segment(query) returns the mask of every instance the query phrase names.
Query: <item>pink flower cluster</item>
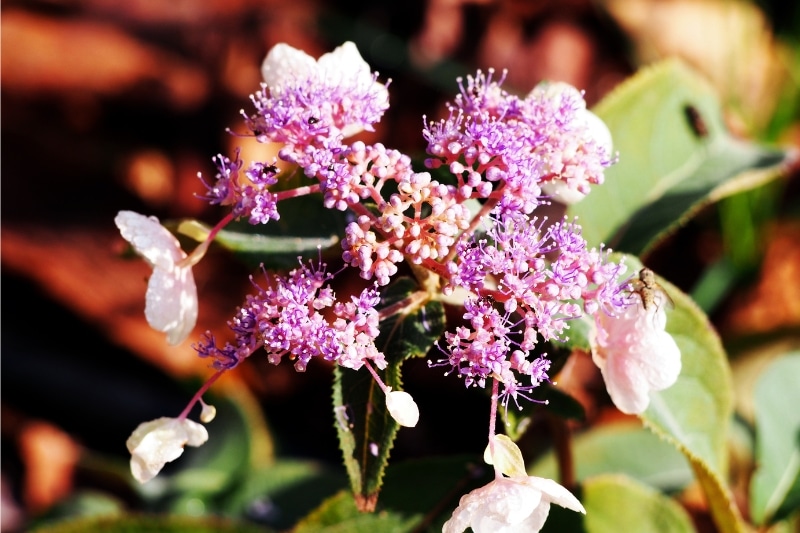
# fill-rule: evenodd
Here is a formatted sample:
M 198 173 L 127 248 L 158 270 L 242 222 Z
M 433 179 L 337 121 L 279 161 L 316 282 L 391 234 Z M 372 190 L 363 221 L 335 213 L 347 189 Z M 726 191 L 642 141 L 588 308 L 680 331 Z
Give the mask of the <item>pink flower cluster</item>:
M 260 349 L 274 365 L 289 357 L 300 372 L 316 357 L 355 370 L 366 367 L 386 395 L 389 413 L 401 425 L 414 426 L 420 414 L 409 394 L 384 386 L 375 370 L 387 367 L 385 356 L 375 344 L 383 314 L 379 289 L 390 284 L 405 261 L 426 292 L 400 304 L 414 305 L 463 294 L 464 322 L 446 334 L 440 348 L 445 356 L 430 366 L 446 366 L 469 386 L 483 386 L 493 377 L 493 402 L 501 383 L 503 403 L 523 397 L 547 379 L 550 363 L 545 355 L 529 356 L 541 341 L 566 341 L 570 321 L 587 314 L 594 318 L 593 352 L 615 402 L 628 413 L 645 409 L 650 391 L 671 385 L 680 369 L 680 352 L 664 331 L 664 317 L 646 311 L 623 276 L 626 266 L 610 259 L 608 250 L 589 248 L 576 221 L 549 221 L 533 214 L 537 207 L 554 199 L 566 203 L 577 202 L 603 181 L 603 170 L 613 163 L 610 132 L 587 108 L 580 91 L 563 83 L 542 83 L 523 98 L 506 92 L 492 70 L 459 80 L 460 89 L 443 120 L 426 123 L 422 133 L 427 145 L 426 171 L 414 171 L 409 156 L 382 145 L 347 140 L 362 130 L 371 130 L 389 106 L 387 84 L 381 83 L 350 42 L 317 60 L 283 43 L 271 49 L 261 68 L 266 83 L 252 97 L 255 112 L 243 118 L 256 139 L 281 144 L 277 158 L 300 169 L 314 183 L 294 190 L 274 190 L 281 177 L 276 160 L 247 162 L 236 156 L 215 158 L 218 170 L 202 198 L 231 210 L 191 255 L 184 254 L 175 238 L 154 219 L 124 211 L 116 218 L 122 234 L 155 268 L 147 293 L 147 317 L 153 327 L 166 332 L 171 343 L 183 342 L 196 323 L 197 300 L 191 266 L 200 260 L 217 233 L 231 220 L 245 217 L 253 225 L 279 219 L 282 199 L 320 192 L 324 207 L 351 213 L 342 241 L 342 261 L 369 283 L 359 294 L 339 301 L 330 285 L 331 276 L 323 263 L 302 264 L 285 276 L 264 274 L 268 281 L 245 300 L 228 324 L 234 339 L 221 345 L 209 331 L 193 346 L 201 357 L 210 359 L 217 372 L 179 417 L 146 427 L 133 444 L 149 479 L 186 444 L 200 443 L 200 432 L 185 422 L 188 410 L 216 378 Z M 453 530 L 493 514 L 498 495 L 517 493 L 527 506 L 520 523 L 540 525 L 547 513 L 542 498 L 575 507 L 570 498 L 520 474 L 467 500 Z M 646 358 L 649 350 L 659 351 L 659 358 Z
M 213 366 L 219 370 L 232 368 L 259 348 L 267 353 L 269 362 L 277 366 L 286 355 L 292 359 L 296 370 L 304 371 L 312 358 L 317 357 L 354 369 L 359 369 L 369 360 L 381 369 L 387 365 L 384 356 L 376 347 L 373 340 L 379 335 L 377 306 L 381 299 L 375 289 L 367 288 L 346 302 L 337 301 L 334 292 L 327 283 L 331 277 L 322 265 L 301 265 L 286 276 L 272 276 L 272 282 L 266 287 L 260 287 L 256 294 L 248 296 L 245 304 L 238 309 L 233 319 L 228 324 L 235 337 L 234 342 L 218 346 L 212 333 L 207 332 L 203 340 L 194 346 L 200 356 L 213 359 Z M 336 318 L 331 323 L 323 314 L 329 308 Z

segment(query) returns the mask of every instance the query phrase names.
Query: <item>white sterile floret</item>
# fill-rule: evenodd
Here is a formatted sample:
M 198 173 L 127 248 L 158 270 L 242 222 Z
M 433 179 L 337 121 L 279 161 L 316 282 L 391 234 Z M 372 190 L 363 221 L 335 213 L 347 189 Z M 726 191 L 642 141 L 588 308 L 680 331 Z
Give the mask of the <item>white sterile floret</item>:
M 588 138 L 593 139 L 596 144 L 600 147 L 608 157 L 612 157 L 613 143 L 612 135 L 608 127 L 602 119 L 588 109 L 584 109 L 579 114 L 581 119 L 584 123 Z
M 418 423 L 419 417 L 419 410 L 411 395 L 403 391 L 389 391 L 386 395 L 386 406 L 391 416 L 401 425 L 407 427 L 414 427 Z
M 146 295 L 145 315 L 150 327 L 166 333 L 168 343 L 172 345 L 178 344 L 187 338 L 197 321 L 198 309 L 197 291 L 192 272 L 191 266 L 182 266 L 181 261 L 187 257 L 176 238 L 154 217 L 149 217 L 130 211 L 120 211 L 116 217 L 115 222 L 123 238 L 130 242 L 136 252 L 144 258 L 153 268 L 153 272 L 149 280 Z
M 541 104 L 546 103 L 552 113 L 556 114 L 549 119 L 556 121 L 545 126 L 560 125 L 550 133 L 554 136 L 543 145 L 548 147 L 548 151 L 544 154 L 545 172 L 555 174 L 558 178 L 545 180 L 541 185 L 542 192 L 565 204 L 573 204 L 583 199 L 590 190 L 590 184 L 598 184 L 603 182 L 603 167 L 611 163 L 613 146 L 611 132 L 602 120 L 586 108 L 586 103 L 580 91 L 568 83 L 560 82 L 543 82 L 536 86 L 525 99 Z
M 484 458 L 497 469 L 498 477 L 490 483 L 463 496 L 451 517 L 443 526 L 442 533 L 460 533 L 470 528 L 476 533 L 536 533 L 541 529 L 549 513 L 550 504 L 554 503 L 577 512 L 585 513 L 585 509 L 573 494 L 553 480 L 526 475 L 521 453 L 515 443 L 503 435 L 493 436 L 494 446 L 488 447 Z M 500 473 L 510 476 L 504 478 Z
M 284 43 L 277 44 L 268 53 L 262 64 L 261 70 L 263 78 L 269 88 L 270 94 L 273 98 L 279 98 L 287 91 L 300 86 L 338 88 L 342 95 L 350 95 L 340 105 L 347 107 L 355 104 L 354 100 L 370 99 L 375 108 L 388 108 L 388 90 L 386 85 L 377 81 L 368 64 L 362 57 L 354 43 L 347 41 L 331 52 L 324 54 L 317 60 L 307 54 Z M 346 138 L 365 130 L 365 125 L 359 121 L 341 126 L 341 134 Z
M 612 317 L 600 312 L 596 318 L 596 328 L 591 340 L 593 360 L 601 370 L 609 395 L 618 409 L 626 414 L 639 414 L 649 406 L 651 392 L 668 388 L 676 382 L 681 370 L 681 353 L 673 337 L 665 331 L 666 321 L 665 302 L 660 301 L 648 309 L 639 304 L 630 305 L 620 317 Z
M 132 456 L 130 464 L 133 477 L 141 483 L 148 481 L 157 475 L 166 463 L 177 459 L 183 452 L 185 445 L 200 446 L 208 440 L 208 434 L 205 427 L 191 420 L 178 418 L 163 417 L 140 424 L 127 440 L 127 447 Z
M 285 43 L 279 43 L 272 48 L 264 60 L 261 67 L 262 77 L 269 87 L 272 95 L 277 97 L 294 80 L 312 78 L 317 70 L 317 63 L 315 59 L 301 50 L 296 49 Z

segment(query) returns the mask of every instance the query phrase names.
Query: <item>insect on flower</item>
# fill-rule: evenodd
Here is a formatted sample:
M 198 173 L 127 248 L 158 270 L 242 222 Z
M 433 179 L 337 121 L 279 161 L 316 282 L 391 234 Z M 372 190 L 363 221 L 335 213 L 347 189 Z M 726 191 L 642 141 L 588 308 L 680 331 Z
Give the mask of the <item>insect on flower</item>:
M 670 308 L 674 308 L 674 302 L 663 287 L 657 283 L 654 272 L 646 267 L 640 270 L 638 274 L 638 279 L 632 280 L 632 292 L 637 294 L 641 300 L 644 308 L 646 310 L 653 306 L 657 308 L 660 303 L 664 303 Z

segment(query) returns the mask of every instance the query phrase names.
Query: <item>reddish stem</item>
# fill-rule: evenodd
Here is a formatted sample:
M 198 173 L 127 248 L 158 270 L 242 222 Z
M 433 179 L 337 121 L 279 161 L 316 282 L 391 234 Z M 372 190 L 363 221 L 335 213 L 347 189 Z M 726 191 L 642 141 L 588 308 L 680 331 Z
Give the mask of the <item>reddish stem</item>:
M 200 401 L 202 396 L 209 388 L 225 371 L 224 369 L 218 371 L 202 385 L 200 389 L 196 393 L 178 417 L 180 419 L 185 419 L 188 415 L 191 410 L 198 401 Z

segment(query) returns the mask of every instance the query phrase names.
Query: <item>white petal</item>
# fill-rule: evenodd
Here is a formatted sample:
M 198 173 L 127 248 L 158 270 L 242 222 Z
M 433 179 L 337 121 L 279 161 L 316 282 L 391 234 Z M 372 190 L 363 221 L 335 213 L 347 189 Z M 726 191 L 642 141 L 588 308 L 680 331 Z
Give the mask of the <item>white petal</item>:
M 589 110 L 585 110 L 581 113 L 581 117 L 585 123 L 590 137 L 601 147 L 605 150 L 606 155 L 610 157 L 613 149 L 613 142 L 612 135 L 609 129 L 602 119 Z
M 212 421 L 215 417 L 217 412 L 215 406 L 201 402 L 202 408 L 200 416 L 200 420 L 204 423 L 208 423 Z
M 149 325 L 156 330 L 166 332 L 168 344 L 175 345 L 180 343 L 187 338 L 196 324 L 198 313 L 198 300 L 196 287 L 193 277 L 191 267 L 181 268 L 173 267 L 169 270 L 155 268 L 149 280 L 146 295 L 145 315 Z
M 541 188 L 544 193 L 563 204 L 568 205 L 574 204 L 582 200 L 587 195 L 573 188 L 571 188 L 566 182 L 559 180 L 552 180 L 541 183 Z
M 134 478 L 143 483 L 153 478 L 163 467 L 166 463 L 175 460 L 182 454 L 185 445 L 199 446 L 206 442 L 208 438 L 207 430 L 202 425 L 187 419 L 182 419 L 163 417 L 158 419 L 140 424 L 134 431 L 126 442 L 127 448 L 132 455 L 131 460 L 131 470 Z
M 525 476 L 526 472 L 523 457 L 520 449 L 508 436 L 500 434 L 493 436 L 494 446 L 488 444 L 484 454 L 484 460 L 487 464 L 494 465 L 497 470 L 510 477 L 521 476 Z
M 403 391 L 392 391 L 386 394 L 386 405 L 390 414 L 400 425 L 408 427 L 414 427 L 418 423 L 419 417 L 419 410 L 411 395 Z
M 156 217 L 149 217 L 130 211 L 120 211 L 115 218 L 115 222 L 123 238 L 130 242 L 136 252 L 145 258 L 152 266 L 165 269 L 169 269 L 177 262 L 187 256 L 181 249 L 178 240 L 166 228 L 161 225 Z
M 537 509 L 543 504 L 541 491 L 527 485 L 526 478 L 507 478 L 501 477 L 480 488 L 474 490 L 461 498 L 458 506 L 443 528 L 443 533 L 460 533 L 470 526 L 475 533 L 518 532 L 534 532 L 539 530 L 528 528 L 532 516 L 538 516 Z
M 317 64 L 314 58 L 302 51 L 280 42 L 272 48 L 264 60 L 261 67 L 262 77 L 269 87 L 273 95 L 280 94 L 281 90 L 291 81 L 297 79 L 307 79 L 315 75 Z
M 585 509 L 577 498 L 568 490 L 553 480 L 545 478 L 531 476 L 527 478 L 527 484 L 543 493 L 543 499 L 568 509 L 585 514 Z
M 615 318 L 602 314 L 596 318 L 596 332 L 592 340 L 592 358 L 601 370 L 610 397 L 619 410 L 628 414 L 639 414 L 648 408 L 651 391 L 666 389 L 675 383 L 681 371 L 681 355 L 675 340 L 664 329 L 666 322 L 664 306 L 646 312 L 640 305 L 632 305 L 620 316 Z
M 369 66 L 360 54 L 354 42 L 347 41 L 331 52 L 321 56 L 318 61 L 318 71 L 321 80 L 325 81 L 327 85 L 340 85 L 345 80 L 351 84 L 357 83 L 372 84 L 372 74 Z
M 557 108 L 561 105 L 562 100 L 566 98 L 572 98 L 585 108 L 585 102 L 582 97 L 580 91 L 569 83 L 557 81 L 543 81 L 536 85 L 529 93 L 525 99 L 533 99 L 543 101 L 549 100 L 553 102 L 553 106 Z

